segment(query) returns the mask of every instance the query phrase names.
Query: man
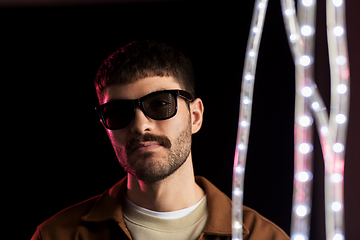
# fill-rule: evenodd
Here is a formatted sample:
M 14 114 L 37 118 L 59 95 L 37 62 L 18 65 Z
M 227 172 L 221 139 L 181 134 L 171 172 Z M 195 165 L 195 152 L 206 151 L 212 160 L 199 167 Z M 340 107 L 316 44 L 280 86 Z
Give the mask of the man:
M 194 77 L 190 61 L 180 52 L 162 43 L 152 41 L 132 42 L 109 56 L 101 66 L 95 79 L 95 84 L 100 105 L 96 109 L 111 141 L 120 164 L 128 172 L 127 176 L 105 193 L 62 211 L 39 226 L 32 239 L 64 240 L 97 239 L 133 239 L 137 240 L 146 239 L 231 239 L 231 200 L 203 177 L 194 177 L 191 150 L 191 136 L 200 130 L 202 124 L 204 107 L 200 98 L 194 98 Z M 251 209 L 244 206 L 243 239 L 252 240 L 284 240 L 289 238 L 280 228 Z

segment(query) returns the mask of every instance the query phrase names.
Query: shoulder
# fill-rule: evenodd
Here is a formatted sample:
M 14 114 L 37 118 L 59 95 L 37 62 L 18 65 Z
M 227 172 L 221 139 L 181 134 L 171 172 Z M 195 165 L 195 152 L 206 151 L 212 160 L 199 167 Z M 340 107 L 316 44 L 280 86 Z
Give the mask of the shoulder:
M 231 235 L 232 202 L 230 198 L 218 189 L 210 182 L 205 178 L 197 176 L 196 179 L 197 184 L 205 190 L 207 196 L 209 213 L 207 225 L 205 227 L 204 232 L 208 234 L 220 233 L 224 235 L 224 233 Z M 251 208 L 243 206 L 243 228 L 244 240 L 290 240 L 287 234 L 279 227 L 274 223 L 267 219 Z
M 81 221 L 81 217 L 83 216 L 90 211 L 90 210 L 95 204 L 100 197 L 102 195 L 98 195 L 98 196 L 93 197 L 82 202 L 78 203 L 63 210 L 47 220 L 43 223 L 42 222 L 41 226 L 46 226 L 54 224 L 54 223 L 62 225 L 63 224 L 75 224 Z
M 91 198 L 79 203 L 69 207 L 61 211 L 45 221 L 39 225 L 32 239 L 44 239 L 49 235 L 55 235 L 59 233 L 65 233 L 70 234 L 75 231 L 77 227 L 81 224 L 82 220 L 81 218 L 92 209 L 92 208 L 98 200 L 101 195 Z M 52 239 L 62 239 L 58 236 Z
M 87 235 L 95 229 L 92 229 L 96 226 L 98 232 L 104 233 L 110 229 L 113 225 L 108 223 L 118 222 L 122 220 L 121 207 L 121 200 L 126 188 L 126 178 L 123 178 L 111 188 L 105 191 L 104 193 L 69 207 L 63 210 L 39 225 L 32 239 L 37 240 L 43 239 L 60 240 L 74 239 L 74 236 L 77 235 L 79 239 L 84 239 L 78 236 L 79 233 Z M 114 218 L 115 217 L 119 217 L 118 221 Z M 116 220 L 111 222 L 110 220 Z
M 279 227 L 275 224 L 266 218 L 261 215 L 257 212 L 249 207 L 243 206 L 243 218 L 244 226 L 249 232 L 249 240 L 261 239 L 282 240 L 288 240 L 290 239 L 288 235 Z

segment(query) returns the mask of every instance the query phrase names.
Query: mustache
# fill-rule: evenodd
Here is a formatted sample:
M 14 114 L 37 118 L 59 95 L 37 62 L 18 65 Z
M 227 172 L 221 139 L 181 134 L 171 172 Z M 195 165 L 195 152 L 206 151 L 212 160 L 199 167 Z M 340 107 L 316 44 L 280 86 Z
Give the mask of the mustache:
M 148 133 L 142 135 L 140 135 L 129 140 L 125 145 L 126 152 L 129 153 L 133 150 L 136 145 L 142 142 L 151 141 L 155 141 L 157 142 L 164 147 L 168 149 L 170 149 L 172 144 L 171 143 L 170 139 L 168 137 L 161 135 L 156 135 Z

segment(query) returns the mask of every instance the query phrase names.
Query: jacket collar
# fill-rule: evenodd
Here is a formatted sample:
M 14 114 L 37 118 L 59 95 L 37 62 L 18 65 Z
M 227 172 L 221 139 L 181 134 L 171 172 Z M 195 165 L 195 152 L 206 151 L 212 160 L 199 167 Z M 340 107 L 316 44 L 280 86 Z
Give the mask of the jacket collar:
M 232 209 L 232 204 L 230 199 L 222 192 L 206 179 L 202 177 L 196 177 L 196 183 L 203 188 L 207 196 L 208 211 L 209 213 L 207 222 L 203 231 L 207 235 L 226 235 L 231 236 L 232 231 L 231 227 Z M 122 205 L 123 197 L 126 193 L 127 182 L 127 178 L 125 177 L 111 188 L 98 197 L 97 201 L 90 211 L 82 217 L 82 220 L 89 222 L 97 222 L 110 220 L 114 220 L 119 223 L 122 228 L 126 228 L 123 218 L 122 211 Z M 243 235 L 250 234 L 248 229 L 243 223 Z
M 209 213 L 207 222 L 203 231 L 207 235 L 226 235 L 231 236 L 232 232 L 231 224 L 232 218 L 232 201 L 222 192 L 217 188 L 208 180 L 202 177 L 196 176 L 196 182 L 199 186 L 203 188 L 207 196 L 208 210 Z M 249 231 L 247 227 L 243 223 L 243 235 L 248 235 Z
M 110 220 L 115 220 L 116 222 L 120 222 L 123 220 L 122 213 L 122 205 L 123 197 L 126 193 L 127 182 L 127 178 L 125 177 L 111 188 L 103 193 L 103 194 L 99 196 L 97 201 L 90 211 L 82 217 L 82 220 L 89 222 L 98 222 Z

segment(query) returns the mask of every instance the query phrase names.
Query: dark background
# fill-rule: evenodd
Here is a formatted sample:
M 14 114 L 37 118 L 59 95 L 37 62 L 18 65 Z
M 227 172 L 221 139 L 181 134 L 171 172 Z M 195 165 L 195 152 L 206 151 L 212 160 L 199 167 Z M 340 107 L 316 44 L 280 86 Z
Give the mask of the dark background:
M 12 217 L 8 224 L 16 228 L 16 239 L 29 239 L 39 224 L 62 209 L 105 191 L 125 175 L 118 163 L 110 143 L 94 111 L 96 100 L 93 78 L 102 61 L 117 48 L 134 40 L 157 39 L 179 48 L 192 60 L 195 69 L 197 96 L 203 99 L 205 105 L 204 124 L 201 131 L 193 136 L 193 156 L 195 173 L 206 177 L 230 197 L 231 193 L 233 157 L 235 146 L 242 69 L 254 1 L 130 1 L 100 0 L 84 1 L 0 0 L 1 67 L 2 113 L 3 157 L 3 187 L 2 198 L 7 200 L 6 210 Z M 293 169 L 294 68 L 287 42 L 280 9 L 280 1 L 270 0 L 261 44 L 256 77 L 250 139 L 246 170 L 244 204 L 253 208 L 285 230 L 289 235 L 291 213 Z M 346 237 L 350 240 L 360 239 L 359 223 L 360 201 L 359 116 L 360 72 L 359 53 L 359 1 L 351 0 L 347 2 L 347 30 L 351 72 L 351 104 L 345 168 L 345 215 Z M 329 79 L 325 25 L 325 0 L 318 0 L 316 54 L 316 82 L 329 109 Z M 323 164 L 319 142 L 315 135 L 314 168 L 314 194 L 312 218 L 311 240 L 324 240 L 325 222 L 323 200 Z

